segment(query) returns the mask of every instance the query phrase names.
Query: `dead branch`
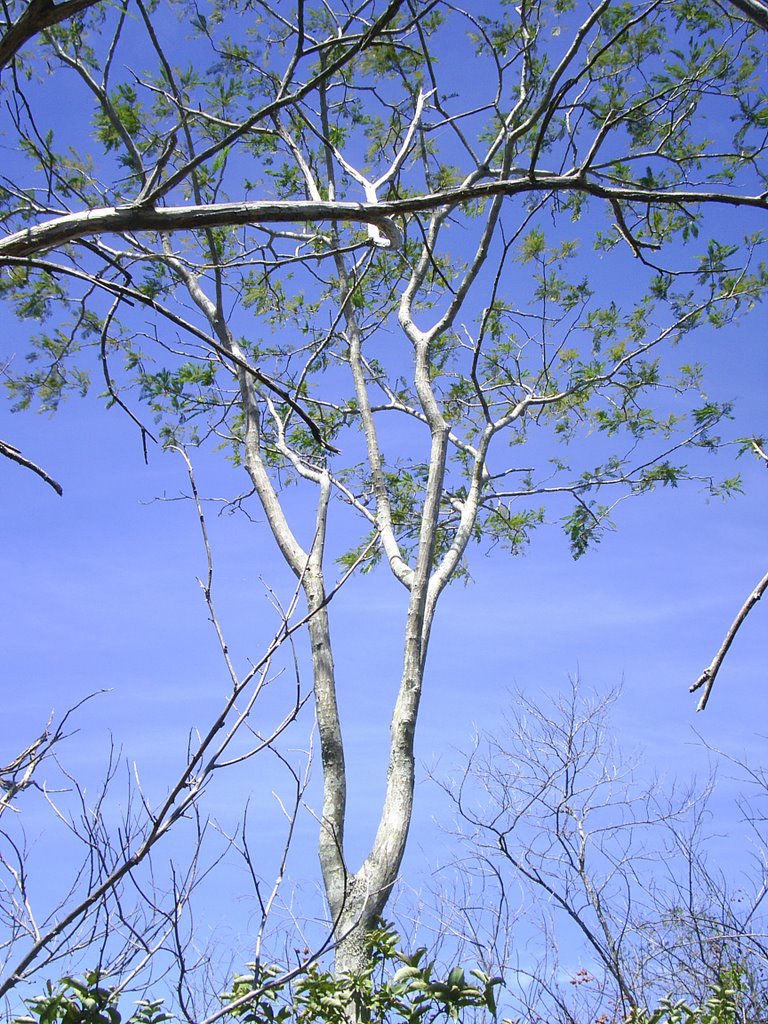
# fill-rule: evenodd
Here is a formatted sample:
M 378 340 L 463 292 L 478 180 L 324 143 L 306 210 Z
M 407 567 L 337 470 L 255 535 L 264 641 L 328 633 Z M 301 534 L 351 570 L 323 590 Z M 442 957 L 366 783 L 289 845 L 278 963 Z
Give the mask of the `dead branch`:
M 48 472 L 32 461 L 23 456 L 19 449 L 4 441 L 0 441 L 0 454 L 30 470 L 44 480 L 48 485 L 54 489 L 59 496 L 63 496 L 63 489 L 61 485 L 47 473 Z
M 55 3 L 50 0 L 31 0 L 17 21 L 9 24 L 0 41 L 0 70 L 10 63 L 23 46 L 41 32 L 70 18 L 96 4 L 99 0 L 66 0 L 60 3 Z
M 766 573 L 746 600 L 736 616 L 711 664 L 705 669 L 695 683 L 688 690 L 692 693 L 705 686 L 705 688 L 697 707 L 697 711 L 703 711 L 706 707 L 717 675 L 724 659 L 732 643 L 751 610 L 762 597 L 768 587 L 768 573 Z

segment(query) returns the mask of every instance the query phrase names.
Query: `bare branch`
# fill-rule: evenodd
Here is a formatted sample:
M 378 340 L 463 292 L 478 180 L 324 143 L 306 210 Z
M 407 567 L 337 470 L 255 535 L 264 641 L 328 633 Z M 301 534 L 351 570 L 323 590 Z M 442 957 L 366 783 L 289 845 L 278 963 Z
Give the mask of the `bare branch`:
M 66 0 L 56 3 L 51 0 L 29 0 L 28 4 L 17 20 L 13 24 L 6 23 L 6 29 L 0 41 L 0 71 L 7 66 L 24 45 L 45 30 L 66 20 L 96 4 L 99 0 Z
M 0 441 L 0 454 L 30 470 L 37 475 L 56 491 L 59 496 L 63 496 L 63 489 L 61 485 L 47 473 L 48 472 L 32 461 L 23 456 L 19 449 L 3 441 Z
M 737 9 L 756 25 L 763 29 L 768 30 L 768 6 L 761 0 L 727 0 L 727 2 Z
M 441 209 L 450 210 L 462 204 L 495 197 L 509 197 L 537 192 L 580 193 L 614 202 L 681 207 L 685 206 L 712 205 L 768 211 L 768 193 L 748 194 L 712 190 L 698 191 L 680 188 L 667 191 L 636 186 L 614 187 L 572 176 L 537 173 L 529 177 L 483 182 L 399 200 L 359 203 L 336 201 L 248 201 L 197 206 L 147 208 L 136 205 L 96 208 L 80 213 L 68 214 L 14 233 L 0 240 L 0 266 L 6 257 L 30 256 L 79 239 L 100 234 L 151 231 L 167 233 L 221 226 L 230 227 L 277 223 L 318 222 L 371 224 L 381 230 L 397 249 L 399 233 L 389 219 Z
M 697 680 L 688 690 L 692 693 L 704 686 L 704 690 L 697 707 L 697 711 L 703 711 L 706 707 L 717 675 L 724 659 L 733 641 L 753 607 L 762 597 L 768 587 L 768 572 L 760 581 L 744 603 L 727 632 L 721 645 L 709 666 L 705 669 Z

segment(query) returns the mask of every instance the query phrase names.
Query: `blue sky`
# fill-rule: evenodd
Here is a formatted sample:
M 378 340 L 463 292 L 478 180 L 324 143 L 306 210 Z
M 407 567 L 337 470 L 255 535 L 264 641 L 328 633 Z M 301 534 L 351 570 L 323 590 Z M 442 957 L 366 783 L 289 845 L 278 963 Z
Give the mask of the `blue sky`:
M 471 584 L 456 583 L 443 598 L 434 631 L 418 744 L 422 773 L 450 774 L 478 728 L 494 730 L 516 686 L 530 693 L 556 691 L 577 673 L 588 689 L 623 688 L 614 717 L 617 743 L 628 750 L 642 749 L 648 770 L 669 778 L 705 772 L 710 758 L 698 739 L 732 754 L 763 759 L 766 714 L 765 609 L 757 605 L 725 662 L 707 712 L 697 715 L 687 687 L 708 664 L 734 614 L 768 564 L 765 524 L 766 471 L 756 459 L 743 456 L 745 494 L 727 502 L 704 498 L 695 483 L 621 504 L 616 529 L 596 549 L 575 563 L 558 528 L 540 529 L 525 556 L 512 558 L 500 551 L 474 552 Z M 226 682 L 196 577 L 206 566 L 191 503 L 175 499 L 189 490 L 180 457 L 152 449 L 145 467 L 138 434 L 124 416 L 90 399 L 67 402 L 54 418 L 4 412 L 2 436 L 48 469 L 65 486 L 63 499 L 10 461 L 1 463 L 4 593 L 2 661 L 6 709 L 0 724 L 3 761 L 36 732 L 53 708 L 60 713 L 93 690 L 109 690 L 78 713 L 79 732 L 61 753 L 64 763 L 93 787 L 104 766 L 110 734 L 149 792 L 162 793 L 182 755 L 189 729 L 203 726 Z M 400 586 L 379 571 L 344 588 L 333 603 L 336 656 L 351 779 L 350 859 L 364 855 L 383 791 L 388 719 L 400 666 L 399 638 L 404 606 Z M 276 624 L 265 583 L 287 602 L 293 585 L 263 530 L 240 515 L 219 515 L 220 504 L 207 505 L 217 563 L 216 593 L 239 665 L 258 656 Z M 412 843 L 404 871 L 405 882 L 417 888 L 447 851 L 440 827 L 451 826 L 450 814 L 435 785 L 423 780 L 419 787 Z M 720 376 L 754 424 L 761 419 L 766 383 L 765 349 L 742 371 L 732 353 L 765 331 L 765 312 L 760 310 L 738 333 L 718 339 L 732 348 Z M 255 787 L 249 779 L 216 794 L 211 810 L 224 821 L 238 813 L 244 785 L 258 807 L 274 807 L 271 777 L 259 763 Z M 296 883 L 315 885 L 314 822 L 305 820 L 291 871 Z M 197 481 L 204 494 L 230 493 L 239 471 L 224 464 L 204 464 Z M 306 713 L 291 745 L 305 750 L 312 715 Z M 289 675 L 273 683 L 275 709 L 284 706 Z M 727 473 L 728 450 L 716 458 Z M 44 855 L 45 833 L 36 838 Z
M 470 584 L 454 583 L 442 599 L 433 632 L 417 747 L 421 773 L 411 842 L 403 871 L 404 885 L 417 890 L 451 856 L 451 810 L 428 775 L 449 777 L 478 730 L 497 730 L 516 688 L 546 696 L 578 674 L 587 690 L 623 689 L 614 716 L 615 740 L 624 750 L 640 750 L 643 769 L 669 779 L 707 773 L 712 758 L 705 745 L 763 762 L 768 705 L 765 650 L 768 608 L 755 607 L 722 669 L 707 712 L 699 715 L 688 687 L 709 662 L 737 610 L 768 566 L 766 521 L 767 469 L 747 454 L 735 466 L 744 476 L 745 493 L 726 503 L 705 497 L 695 482 L 622 503 L 616 513 L 617 530 L 576 563 L 557 524 L 567 509 L 551 504 L 552 525 L 535 532 L 525 556 L 513 558 L 499 549 L 473 551 Z M 47 470 L 65 488 L 62 498 L 14 463 L 0 460 L 0 527 L 2 531 L 3 617 L 0 669 L 5 703 L 0 722 L 0 763 L 5 763 L 38 733 L 53 710 L 59 715 L 93 691 L 107 690 L 77 712 L 77 731 L 61 750 L 61 763 L 95 795 L 113 742 L 120 766 L 108 807 L 114 821 L 125 804 L 126 776 L 136 773 L 149 800 L 160 798 L 182 763 L 189 734 L 208 725 L 229 685 L 198 582 L 206 566 L 195 514 L 181 457 L 150 447 L 146 466 L 138 431 L 118 409 L 106 410 L 95 396 L 65 402 L 55 418 L 0 409 L 0 436 Z M 348 853 L 353 868 L 368 849 L 384 791 L 389 718 L 400 674 L 405 591 L 382 568 L 343 587 L 331 610 L 350 782 Z M 288 604 L 295 585 L 256 510 L 252 521 L 217 500 L 247 489 L 245 475 L 220 456 L 203 458 L 197 468 L 216 559 L 215 597 L 233 657 L 240 670 L 260 656 L 278 624 L 269 593 Z M 716 397 L 735 400 L 733 438 L 765 431 L 768 384 L 768 310 L 761 308 L 737 326 L 696 338 Z M 270 878 L 285 830 L 276 796 L 289 794 L 286 779 L 265 756 L 251 765 L 224 775 L 207 796 L 206 808 L 226 832 L 235 828 L 246 799 L 251 800 L 252 840 L 261 872 Z M 235 958 L 246 945 L 255 905 L 242 864 L 232 864 L 221 882 L 204 891 L 203 920 Z M 52 906 L 66 883 L 70 854 L 49 829 L 49 810 L 39 794 L 30 794 L 26 812 L 31 864 L 39 870 L 36 895 Z M 289 867 L 305 915 L 320 914 L 315 820 L 304 815 Z M 601 290 L 630 302 L 640 293 L 630 252 L 622 249 L 593 260 Z M 259 713 L 267 723 L 277 721 L 294 696 L 291 660 L 279 659 Z M 309 706 L 281 746 L 297 767 L 306 763 L 313 716 Z M 4 309 L 0 361 L 23 352 L 26 336 Z M 737 826 L 731 798 L 739 792 L 727 773 L 718 807 L 724 833 Z M 730 476 L 735 447 L 705 461 L 715 476 Z M 310 687 L 306 652 L 300 639 L 297 647 L 302 687 Z M 182 839 L 159 851 L 159 861 L 184 852 Z M 316 781 L 307 794 L 311 811 L 320 807 Z M 301 518 L 298 488 L 285 498 Z M 744 217 L 736 230 L 759 228 Z M 712 220 L 722 228 L 731 213 Z

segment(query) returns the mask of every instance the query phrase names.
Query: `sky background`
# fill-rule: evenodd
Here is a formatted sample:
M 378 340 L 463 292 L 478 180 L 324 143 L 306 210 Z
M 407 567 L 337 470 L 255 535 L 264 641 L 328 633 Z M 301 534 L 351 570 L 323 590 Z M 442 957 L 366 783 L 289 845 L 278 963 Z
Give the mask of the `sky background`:
M 727 657 L 706 713 L 697 714 L 688 687 L 708 664 L 733 617 L 768 565 L 765 519 L 767 472 L 756 458 L 740 458 L 746 493 L 730 501 L 706 499 L 695 483 L 626 502 L 617 510 L 618 529 L 576 563 L 558 527 L 539 529 L 526 555 L 514 558 L 499 550 L 473 552 L 471 584 L 455 583 L 445 595 L 436 619 L 417 745 L 420 777 L 412 839 L 402 876 L 409 889 L 428 884 L 434 867 L 451 859 L 452 810 L 427 775 L 449 778 L 479 730 L 497 730 L 517 687 L 532 695 L 557 692 L 576 674 L 588 692 L 622 687 L 613 720 L 617 745 L 628 754 L 639 750 L 644 769 L 667 780 L 706 775 L 711 757 L 704 744 L 763 765 L 766 727 L 765 608 L 757 605 Z M 0 759 L 5 763 L 38 732 L 52 711 L 60 714 L 94 690 L 108 690 L 77 713 L 78 732 L 62 750 L 62 763 L 94 793 L 112 741 L 127 764 L 136 765 L 145 793 L 159 798 L 181 761 L 190 729 L 204 726 L 228 685 L 196 577 L 206 569 L 195 515 L 181 458 L 152 448 L 145 466 L 138 432 L 121 413 L 90 399 L 67 402 L 55 417 L 2 413 L 2 437 L 44 466 L 64 487 L 63 499 L 11 461 L 0 462 L 4 586 L 2 673 L 5 708 L 0 723 Z M 383 571 L 350 583 L 333 599 L 332 616 L 350 779 L 349 857 L 353 865 L 367 850 L 383 792 L 389 712 L 399 676 L 403 592 Z M 238 666 L 257 659 L 277 624 L 266 586 L 287 603 L 293 584 L 259 525 L 211 500 L 205 505 L 217 564 L 214 595 Z M 723 356 L 713 368 L 723 393 L 739 402 L 734 434 L 760 428 L 768 379 L 765 345 L 766 312 L 762 309 L 738 329 L 719 336 Z M 260 819 L 257 847 L 266 876 L 283 832 L 272 791 L 282 785 L 261 760 L 212 791 L 209 810 L 225 827 L 236 822 L 246 795 Z M 303 900 L 317 899 L 316 825 L 305 817 L 289 868 Z M 198 487 L 208 497 L 233 494 L 242 471 L 210 459 L 199 470 Z M 242 887 L 240 924 L 220 905 L 210 918 L 212 934 L 246 934 L 254 907 L 237 868 L 229 884 Z M 724 836 L 736 828 L 737 813 L 730 800 L 740 788 L 726 768 L 718 811 Z M 293 695 L 288 671 L 273 683 L 264 710 L 277 715 Z M 51 865 L 43 807 L 28 834 L 35 854 Z M 305 750 L 312 717 L 308 709 L 286 747 Z M 727 476 L 731 451 L 713 458 L 713 469 Z M 40 883 L 43 897 L 47 886 L 58 877 L 50 869 Z M 112 800 L 123 800 L 120 778 Z
M 706 776 L 714 757 L 708 747 L 764 765 L 768 724 L 768 606 L 756 606 L 727 656 L 705 714 L 687 689 L 708 665 L 739 608 L 768 567 L 768 469 L 746 454 L 734 466 L 743 475 L 745 493 L 727 502 L 706 498 L 696 483 L 623 502 L 616 512 L 617 529 L 576 563 L 557 524 L 539 529 L 523 557 L 481 547 L 471 552 L 471 584 L 454 583 L 442 597 L 433 631 L 417 744 L 420 777 L 410 846 L 403 869 L 403 885 L 412 891 L 431 884 L 433 871 L 454 858 L 452 809 L 430 777 L 450 778 L 479 730 L 498 731 L 517 687 L 532 697 L 559 692 L 577 675 L 588 692 L 622 688 L 612 719 L 617 747 L 640 754 L 641 772 L 667 780 Z M 54 418 L 0 409 L 0 437 L 47 470 L 65 489 L 61 499 L 38 478 L 10 461 L 0 459 L 0 529 L 2 533 L 0 765 L 8 763 L 49 721 L 95 691 L 106 690 L 79 710 L 72 722 L 78 730 L 61 749 L 61 762 L 91 795 L 96 794 L 112 747 L 119 769 L 107 810 L 115 822 L 125 802 L 125 773 L 138 777 L 149 801 L 160 799 L 181 767 L 190 732 L 209 723 L 229 685 L 197 578 L 205 573 L 205 555 L 182 459 L 151 446 L 146 466 L 139 433 L 119 409 L 105 410 L 96 385 L 87 400 L 67 400 Z M 389 718 L 401 670 L 404 591 L 383 568 L 344 586 L 330 607 L 350 784 L 348 854 L 353 869 L 369 848 L 384 791 Z M 217 568 L 213 592 L 233 658 L 240 670 L 259 658 L 279 623 L 270 595 L 288 604 L 295 585 L 255 509 L 252 520 L 220 501 L 248 488 L 244 473 L 219 455 L 197 466 Z M 696 337 L 716 397 L 736 402 L 731 437 L 760 434 L 768 429 L 768 311 L 763 307 L 734 327 Z M 285 796 L 285 777 L 263 756 L 212 785 L 205 807 L 227 833 L 236 827 L 245 799 L 251 799 L 252 847 L 261 873 L 270 878 L 285 830 L 274 792 Z M 240 955 L 254 919 L 255 905 L 242 864 L 220 872 L 205 892 L 201 928 Z M 36 897 L 52 907 L 67 883 L 70 861 L 49 827 L 50 812 L 37 793 L 24 808 Z M 320 914 L 315 823 L 310 813 L 302 818 L 289 867 L 297 916 Z M 732 867 L 744 851 L 733 799 L 742 789 L 726 764 L 714 822 L 724 863 Z M 280 658 L 259 714 L 267 724 L 280 718 L 296 691 L 290 664 Z M 644 283 L 630 279 L 631 255 L 623 249 L 603 262 L 603 281 L 629 304 Z M 26 332 L 0 307 L 0 360 L 23 357 Z M 312 712 L 309 706 L 281 746 L 300 767 L 311 740 Z M 713 476 L 731 476 L 735 446 L 710 459 Z M 305 649 L 298 643 L 301 683 L 309 687 Z M 50 102 L 68 106 L 67 78 Z M 317 783 L 307 792 L 310 809 L 319 809 Z M 180 850 L 173 840 L 157 855 L 163 860 Z M 554 523 L 568 510 L 551 505 Z

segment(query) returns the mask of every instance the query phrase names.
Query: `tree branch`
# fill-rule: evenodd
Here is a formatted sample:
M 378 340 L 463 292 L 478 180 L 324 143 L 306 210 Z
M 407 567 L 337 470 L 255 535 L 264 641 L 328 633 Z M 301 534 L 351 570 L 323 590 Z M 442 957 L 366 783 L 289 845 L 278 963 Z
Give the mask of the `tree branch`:
M 63 496 L 63 489 L 61 485 L 47 473 L 44 469 L 21 454 L 20 450 L 4 441 L 0 441 L 0 454 L 30 470 L 37 475 L 56 491 L 59 496 Z
M 39 33 L 95 5 L 99 0 L 70 0 L 57 4 L 49 0 L 30 0 L 29 4 L 16 22 L 10 24 L 0 41 L 0 70 L 10 63 L 21 48 Z
M 768 587 L 768 574 L 767 572 L 744 603 L 726 634 L 722 644 L 712 662 L 688 690 L 692 693 L 704 686 L 705 688 L 697 707 L 697 711 L 702 711 L 706 708 L 717 674 L 728 651 L 739 630 L 753 607 L 762 597 Z
M 750 20 L 755 25 L 763 29 L 768 30 L 768 6 L 760 0 L 728 0 L 731 6 L 736 8 Z
M 534 192 L 580 193 L 614 202 L 669 206 L 719 205 L 750 208 L 768 211 L 768 192 L 753 195 L 714 191 L 663 190 L 636 186 L 613 187 L 566 174 L 541 174 L 480 183 L 418 195 L 403 199 L 368 203 L 299 200 L 275 201 L 264 200 L 154 208 L 132 205 L 97 208 L 61 216 L 11 234 L 0 242 L 0 266 L 6 257 L 25 257 L 90 236 L 147 231 L 171 232 L 200 230 L 212 227 L 238 227 L 275 223 L 320 222 L 369 224 L 379 228 L 395 246 L 399 244 L 400 233 L 391 218 L 418 214 L 497 196 L 509 197 Z

